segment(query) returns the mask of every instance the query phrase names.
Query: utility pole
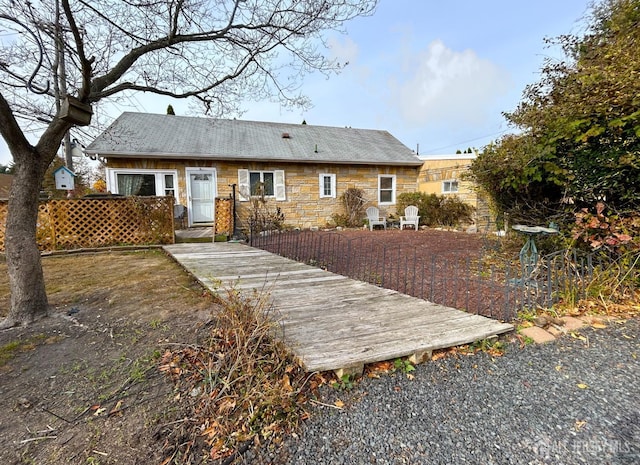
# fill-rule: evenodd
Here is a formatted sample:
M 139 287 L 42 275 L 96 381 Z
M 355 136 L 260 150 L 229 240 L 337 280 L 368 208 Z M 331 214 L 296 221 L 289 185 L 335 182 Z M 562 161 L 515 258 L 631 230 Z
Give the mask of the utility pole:
M 67 96 L 66 74 L 65 53 L 65 47 L 64 40 L 60 23 L 60 10 L 59 1 L 56 0 L 56 22 L 55 26 L 56 46 L 58 70 L 58 75 L 56 81 L 58 85 L 56 86 L 57 94 L 57 108 L 59 112 L 61 103 Z M 65 165 L 69 170 L 73 172 L 73 159 L 72 154 L 71 139 L 69 131 L 67 131 L 64 137 L 64 141 Z

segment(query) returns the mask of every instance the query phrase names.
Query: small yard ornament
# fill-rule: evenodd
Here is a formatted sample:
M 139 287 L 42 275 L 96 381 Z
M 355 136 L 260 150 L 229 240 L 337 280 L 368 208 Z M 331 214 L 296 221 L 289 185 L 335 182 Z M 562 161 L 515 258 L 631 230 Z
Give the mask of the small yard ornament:
M 74 178 L 76 175 L 65 166 L 61 166 L 61 167 L 55 170 L 53 174 L 54 174 L 56 189 L 63 190 L 74 190 Z

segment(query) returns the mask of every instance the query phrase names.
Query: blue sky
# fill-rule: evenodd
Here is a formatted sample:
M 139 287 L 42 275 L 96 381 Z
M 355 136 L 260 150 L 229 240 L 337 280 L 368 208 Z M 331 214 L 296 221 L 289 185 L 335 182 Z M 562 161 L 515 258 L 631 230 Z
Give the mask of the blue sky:
M 349 64 L 340 75 L 327 78 L 320 75 L 306 76 L 301 90 L 313 100 L 314 107 L 308 111 L 283 109 L 279 105 L 266 102 L 247 102 L 242 119 L 249 120 L 300 123 L 304 118 L 308 124 L 387 130 L 411 149 L 419 149 L 420 155 L 450 153 L 470 147 L 480 148 L 510 130 L 500 112 L 515 109 L 526 85 L 537 81 L 544 58 L 558 56 L 558 51 L 545 47 L 544 38 L 581 31 L 580 19 L 588 12 L 589 0 L 488 0 L 482 1 L 382 0 L 374 16 L 357 19 L 347 24 L 347 35 L 328 35 L 332 55 Z M 161 97 L 136 97 L 136 105 L 118 111 L 141 111 L 165 114 L 168 103 L 172 103 L 177 114 L 188 114 L 188 103 L 180 101 L 171 102 Z M 11 158 L 4 143 L 0 140 L 0 163 L 7 164 Z

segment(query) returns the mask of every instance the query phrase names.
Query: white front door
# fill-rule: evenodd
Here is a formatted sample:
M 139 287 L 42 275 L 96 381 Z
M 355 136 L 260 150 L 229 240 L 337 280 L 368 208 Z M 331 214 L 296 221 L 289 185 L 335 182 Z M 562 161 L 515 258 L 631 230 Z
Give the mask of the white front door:
M 211 224 L 214 222 L 214 204 L 216 193 L 216 175 L 215 170 L 207 169 L 187 169 L 188 184 L 189 218 L 190 225 Z

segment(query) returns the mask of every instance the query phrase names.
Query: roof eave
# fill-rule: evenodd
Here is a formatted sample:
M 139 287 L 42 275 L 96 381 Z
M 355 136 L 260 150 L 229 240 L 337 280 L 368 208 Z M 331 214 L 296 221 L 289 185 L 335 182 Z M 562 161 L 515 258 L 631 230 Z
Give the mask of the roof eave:
M 310 160 L 278 158 L 258 158 L 231 156 L 196 155 L 192 154 L 187 155 L 178 153 L 161 153 L 155 152 L 149 153 L 139 152 L 135 154 L 119 152 L 104 152 L 92 150 L 84 150 L 88 155 L 92 155 L 104 158 L 134 158 L 138 159 L 142 158 L 159 159 L 191 159 L 221 161 L 244 161 L 267 162 L 283 163 L 328 164 L 351 165 L 375 165 L 398 166 L 412 166 L 419 167 L 423 165 L 424 161 L 401 161 L 361 160 L 344 160 L 344 161 L 325 159 L 316 159 Z

